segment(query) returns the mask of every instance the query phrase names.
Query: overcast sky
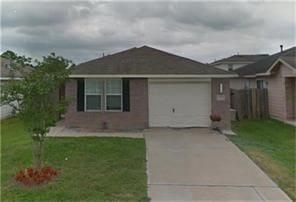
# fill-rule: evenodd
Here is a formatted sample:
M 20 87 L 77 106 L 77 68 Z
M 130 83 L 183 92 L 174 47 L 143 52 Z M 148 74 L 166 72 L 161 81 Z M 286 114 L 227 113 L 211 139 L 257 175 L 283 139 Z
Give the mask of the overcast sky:
M 238 53 L 243 54 L 272 53 L 279 51 L 279 45 L 283 44 L 285 49 L 295 45 L 295 2 L 280 3 L 276 2 L 259 2 L 255 3 L 237 2 L 210 3 L 200 2 L 144 2 L 111 2 L 105 3 L 92 1 L 88 2 L 27 2 L 2 2 L 1 16 L 2 20 L 1 28 L 2 34 L 1 52 L 8 49 L 34 58 L 54 52 L 78 63 L 102 56 L 102 53 L 111 54 L 125 49 L 147 45 L 190 58 L 203 62 L 209 62 Z

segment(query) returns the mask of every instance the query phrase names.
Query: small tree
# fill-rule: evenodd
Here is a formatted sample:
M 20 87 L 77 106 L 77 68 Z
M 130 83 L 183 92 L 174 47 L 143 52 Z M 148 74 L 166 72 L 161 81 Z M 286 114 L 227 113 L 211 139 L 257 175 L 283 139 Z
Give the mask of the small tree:
M 29 132 L 33 141 L 33 155 L 36 168 L 40 168 L 42 166 L 43 146 L 46 134 L 48 133 L 51 126 L 54 126 L 58 119 L 58 115 L 65 110 L 66 102 L 58 99 L 57 93 L 59 88 L 65 81 L 69 73 L 68 67 L 73 64 L 70 61 L 52 53 L 48 56 L 43 58 L 41 62 L 36 61 L 36 65 L 34 69 L 31 73 L 24 76 L 24 79 L 17 81 L 13 79 L 3 86 L 1 94 L 1 104 L 5 104 L 12 105 L 18 113 L 19 118 L 22 120 L 26 128 Z M 10 104 L 16 101 L 18 105 Z

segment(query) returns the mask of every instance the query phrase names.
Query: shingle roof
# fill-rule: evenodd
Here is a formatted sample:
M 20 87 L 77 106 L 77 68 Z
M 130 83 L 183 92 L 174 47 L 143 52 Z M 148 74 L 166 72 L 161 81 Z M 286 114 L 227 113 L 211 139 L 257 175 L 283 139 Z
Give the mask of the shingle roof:
M 229 57 L 225 58 L 215 61 L 212 63 L 211 64 L 228 63 L 253 63 L 264 58 L 268 56 L 268 54 L 262 54 L 248 55 L 243 54 L 245 55 L 236 54 L 238 55 L 233 55 Z
M 0 77 L 6 77 L 6 78 L 11 76 L 12 74 L 12 72 L 10 68 L 10 64 L 11 64 L 10 60 L 2 57 L 0 57 L 1 62 L 0 69 Z M 14 76 L 14 77 L 18 77 L 21 78 L 22 76 L 22 75 L 20 71 L 15 71 L 13 72 Z M 33 70 L 32 67 L 26 67 L 23 69 L 25 73 L 31 72 Z
M 285 58 L 291 62 L 292 59 L 289 59 L 285 57 L 294 58 L 294 60 L 295 60 L 296 54 L 296 47 L 292 47 L 292 48 L 286 50 L 282 52 L 277 53 L 269 56 L 259 61 L 242 67 L 235 70 L 234 71 L 240 75 L 254 75 L 260 73 L 265 73 L 271 66 L 276 60 L 282 57 Z M 295 65 L 295 61 L 294 61 L 293 62 Z
M 125 75 L 132 74 L 142 75 L 149 74 L 153 75 L 164 74 L 184 74 L 188 75 L 195 74 L 234 74 L 229 72 L 219 69 L 213 67 L 209 65 L 205 64 L 189 59 L 179 56 L 168 53 L 157 49 L 146 46 L 143 46 L 139 48 L 133 48 L 117 53 L 80 64 L 72 68 L 72 75 L 81 75 L 102 74 L 108 75 L 121 74 Z
M 287 63 L 292 67 L 296 69 L 296 57 L 283 56 L 279 58 L 281 59 L 285 62 Z

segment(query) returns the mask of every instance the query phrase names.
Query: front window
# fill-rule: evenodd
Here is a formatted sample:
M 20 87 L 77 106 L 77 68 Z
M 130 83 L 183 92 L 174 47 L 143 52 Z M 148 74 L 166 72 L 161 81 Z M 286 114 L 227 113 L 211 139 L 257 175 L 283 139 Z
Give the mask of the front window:
M 115 80 L 111 79 L 113 80 L 106 80 L 105 83 L 105 90 L 106 110 L 113 111 L 113 110 L 117 111 L 121 111 L 122 107 L 122 84 L 121 80 Z
M 247 78 L 244 83 L 244 85 L 245 89 L 249 89 L 250 87 L 250 82 Z
M 121 111 L 122 109 L 122 81 L 119 79 L 109 79 L 105 80 L 99 79 L 85 79 L 85 111 L 101 111 L 105 108 L 105 111 Z
M 257 87 L 257 89 L 262 89 L 266 88 L 266 84 L 264 80 L 258 80 L 256 81 Z
M 100 111 L 102 108 L 102 101 L 104 85 L 104 81 L 103 80 L 93 79 L 86 79 L 85 82 L 85 107 L 86 111 Z
M 233 64 L 229 64 L 228 67 L 228 71 L 233 71 Z

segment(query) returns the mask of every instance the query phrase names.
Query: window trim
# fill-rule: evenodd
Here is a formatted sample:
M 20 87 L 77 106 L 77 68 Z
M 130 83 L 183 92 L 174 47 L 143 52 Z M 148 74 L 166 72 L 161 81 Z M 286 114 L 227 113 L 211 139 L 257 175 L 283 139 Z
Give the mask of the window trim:
M 103 110 L 103 100 L 104 92 L 102 94 L 94 93 L 87 93 L 86 90 L 86 84 L 87 80 L 88 80 L 90 79 L 85 79 L 84 90 L 84 111 L 87 112 L 102 112 Z M 101 103 L 100 109 L 87 109 L 87 96 L 89 95 L 98 95 L 96 96 L 100 95 Z M 94 79 L 97 80 L 102 80 L 100 79 Z M 104 79 L 103 81 L 103 86 L 104 84 Z M 104 91 L 104 87 L 103 90 Z
M 123 112 L 123 100 L 122 85 L 122 79 L 105 79 L 104 82 L 104 109 L 105 112 Z M 120 96 L 121 102 L 121 109 L 119 110 L 108 110 L 107 107 L 107 96 L 113 96 L 111 95 L 116 96 Z M 106 82 L 112 80 L 120 80 L 120 93 L 107 93 L 106 86 L 107 88 Z
M 228 64 L 228 66 L 227 70 L 229 71 L 233 71 L 234 69 L 233 64 Z
M 251 85 L 251 83 L 249 79 L 245 79 L 244 82 L 244 89 L 250 89 Z
M 257 79 L 256 82 L 256 88 L 259 89 L 266 89 L 267 88 L 266 83 L 267 82 L 263 79 Z M 258 82 L 262 82 L 262 88 L 258 88 Z

